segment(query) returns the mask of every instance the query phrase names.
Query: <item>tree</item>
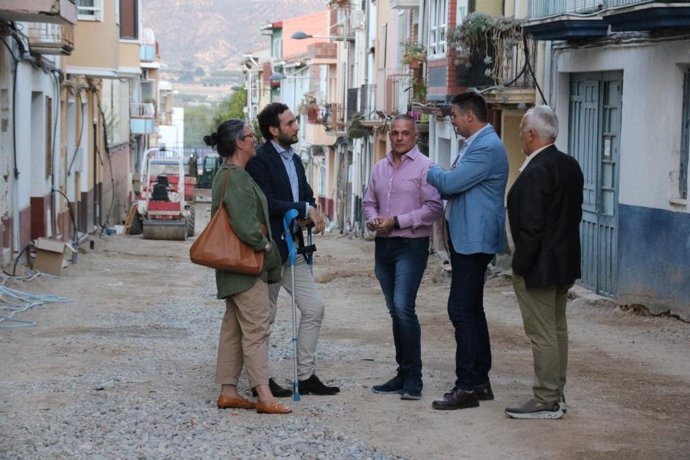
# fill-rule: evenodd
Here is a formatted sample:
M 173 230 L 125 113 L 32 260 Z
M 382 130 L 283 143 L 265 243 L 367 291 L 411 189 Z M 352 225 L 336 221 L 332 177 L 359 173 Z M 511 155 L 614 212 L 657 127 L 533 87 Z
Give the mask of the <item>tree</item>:
M 244 119 L 244 107 L 246 106 L 247 98 L 246 89 L 242 89 L 236 91 L 230 96 L 219 103 L 217 107 L 216 113 L 213 119 L 215 126 L 217 126 L 224 121 L 230 118 Z
M 214 124 L 213 113 L 207 106 L 186 106 L 184 114 L 184 137 L 186 146 L 192 147 L 205 145 L 202 137 L 215 131 L 217 124 Z

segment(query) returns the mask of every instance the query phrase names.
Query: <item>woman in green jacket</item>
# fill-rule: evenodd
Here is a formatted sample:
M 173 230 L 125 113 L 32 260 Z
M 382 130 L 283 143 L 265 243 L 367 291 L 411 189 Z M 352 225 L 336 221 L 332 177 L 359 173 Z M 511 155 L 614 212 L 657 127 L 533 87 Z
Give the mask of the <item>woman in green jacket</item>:
M 262 191 L 245 170 L 246 163 L 255 155 L 256 139 L 252 130 L 243 120 L 231 119 L 219 125 L 216 132 L 203 138 L 209 146 L 215 146 L 218 152 L 225 160 L 214 177 L 212 195 L 212 215 L 219 208 L 223 185 L 227 184 L 223 196 L 223 204 L 228 211 L 230 223 L 238 238 L 258 252 L 265 252 L 263 271 L 258 275 L 248 275 L 216 270 L 217 296 L 226 301 L 226 309 L 221 328 L 219 341 L 216 381 L 222 387 L 217 403 L 218 408 L 256 409 L 259 413 L 280 414 L 290 413 L 291 409 L 273 397 L 268 387 L 268 349 L 270 305 L 268 290 L 268 282 L 280 280 L 281 259 L 270 232 L 268 210 L 266 199 Z M 237 385 L 243 365 L 246 369 L 250 384 L 256 391 L 259 399 L 256 403 L 244 398 L 238 393 Z

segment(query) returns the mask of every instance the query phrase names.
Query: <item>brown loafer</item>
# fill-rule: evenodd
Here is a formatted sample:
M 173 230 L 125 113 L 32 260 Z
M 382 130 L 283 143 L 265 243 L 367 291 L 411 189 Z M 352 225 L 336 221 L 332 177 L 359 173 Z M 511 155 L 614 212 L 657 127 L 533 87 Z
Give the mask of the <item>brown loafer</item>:
M 238 398 L 226 396 L 221 394 L 218 398 L 217 403 L 217 407 L 220 409 L 254 409 L 258 406 L 255 402 L 239 397 Z
M 292 409 L 282 403 L 277 401 L 271 404 L 264 403 L 261 401 L 256 402 L 256 409 L 258 413 L 267 414 L 287 414 L 292 412 Z

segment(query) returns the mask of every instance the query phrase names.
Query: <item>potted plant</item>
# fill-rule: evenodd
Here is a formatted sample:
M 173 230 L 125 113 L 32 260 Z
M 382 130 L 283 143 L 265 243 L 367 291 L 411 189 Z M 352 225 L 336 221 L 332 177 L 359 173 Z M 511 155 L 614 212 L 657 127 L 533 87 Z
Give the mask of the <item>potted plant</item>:
M 321 107 L 317 102 L 316 97 L 308 93 L 306 93 L 303 98 L 302 102 L 298 108 L 299 113 L 307 115 L 307 118 L 310 123 L 314 123 L 318 122 Z
M 411 68 L 419 68 L 422 62 L 426 61 L 426 49 L 422 44 L 411 38 L 401 42 L 403 59 L 403 63 L 407 64 Z
M 362 114 L 358 112 L 355 112 L 352 117 L 350 122 L 347 128 L 348 137 L 355 139 L 364 137 L 369 134 L 369 130 L 364 126 L 363 127 L 362 121 L 364 118 Z

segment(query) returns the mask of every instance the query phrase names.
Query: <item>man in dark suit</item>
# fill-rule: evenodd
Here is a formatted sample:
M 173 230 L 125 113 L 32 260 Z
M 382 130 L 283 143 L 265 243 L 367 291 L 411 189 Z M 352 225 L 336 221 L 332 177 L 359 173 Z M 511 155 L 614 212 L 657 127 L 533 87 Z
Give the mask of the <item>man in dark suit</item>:
M 270 103 L 257 116 L 261 132 L 266 141 L 257 151 L 257 155 L 247 164 L 246 169 L 266 195 L 269 211 L 272 234 L 281 236 L 276 238 L 283 264 L 282 282 L 269 285 L 271 308 L 271 324 L 275 318 L 278 297 L 281 286 L 290 292 L 293 268 L 288 261 L 288 246 L 285 238 L 296 238 L 298 243 L 304 242 L 301 228 L 295 235 L 284 235 L 283 218 L 286 212 L 295 209 L 302 221 L 312 221 L 315 233 L 322 233 L 324 229 L 323 215 L 317 209 L 312 189 L 307 182 L 304 168 L 300 158 L 290 147 L 298 141 L 299 126 L 296 118 L 286 105 L 281 103 Z M 302 394 L 333 395 L 339 392 L 339 387 L 324 385 L 316 375 L 316 348 L 324 313 L 324 302 L 315 284 L 311 269 L 303 255 L 296 255 L 294 268 L 295 300 L 300 316 L 297 338 L 297 370 L 299 382 L 299 389 Z M 291 391 L 281 387 L 272 379 L 268 382 L 275 397 L 291 396 Z
M 519 407 L 505 409 L 507 416 L 519 419 L 559 419 L 566 410 L 563 391 L 566 380 L 568 345 L 566 311 L 567 292 L 581 275 L 581 262 L 579 226 L 582 216 L 583 175 L 577 160 L 557 149 L 554 144 L 558 133 L 558 120 L 553 110 L 547 106 L 538 106 L 526 111 L 519 128 L 523 151 L 527 158 L 520 169 L 520 173 L 509 192 L 507 208 L 514 249 L 512 265 L 514 287 L 522 315 L 525 331 L 531 342 L 534 360 L 534 397 Z

